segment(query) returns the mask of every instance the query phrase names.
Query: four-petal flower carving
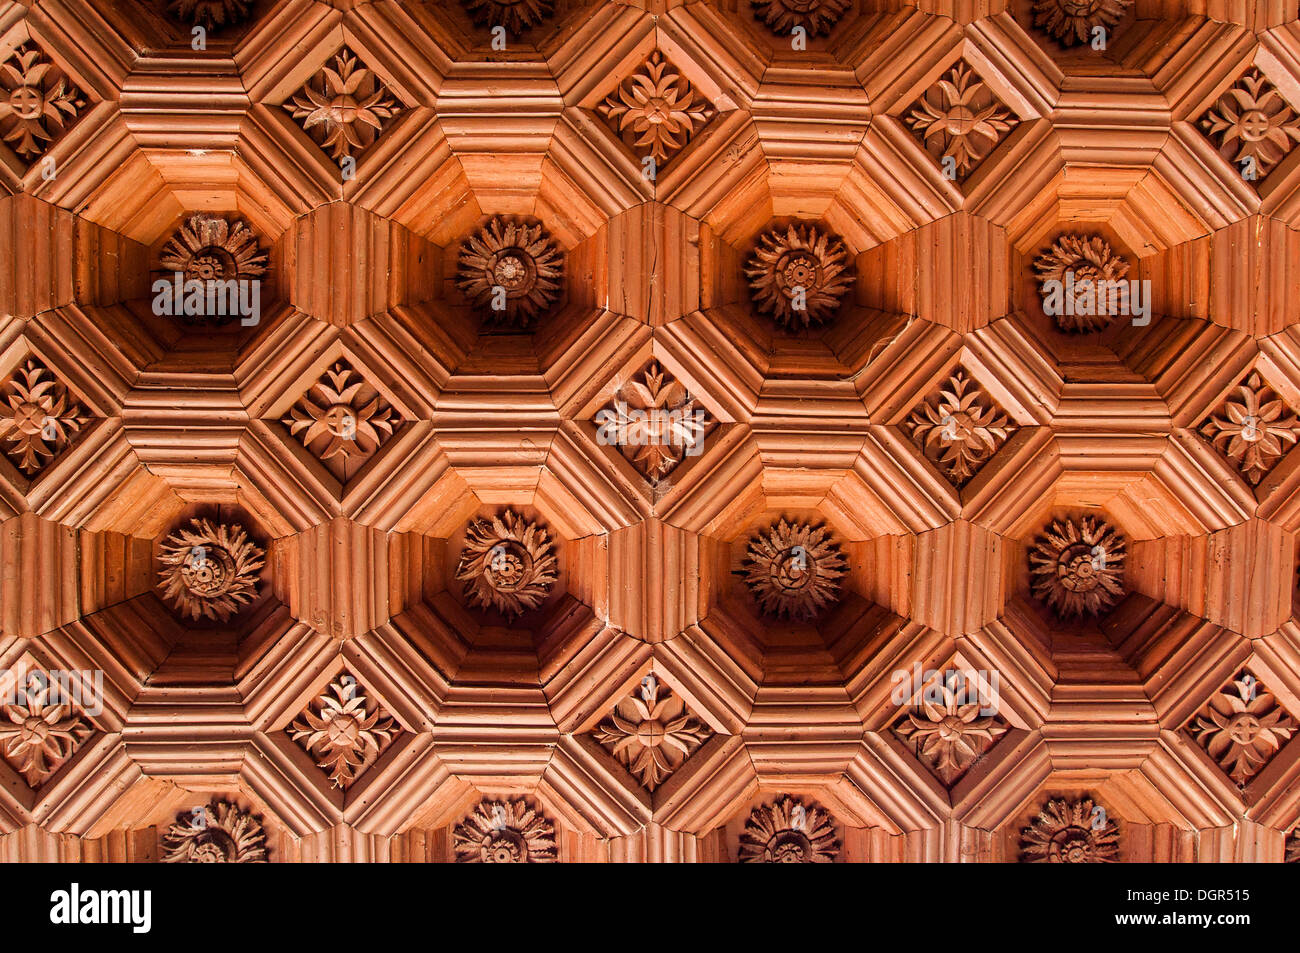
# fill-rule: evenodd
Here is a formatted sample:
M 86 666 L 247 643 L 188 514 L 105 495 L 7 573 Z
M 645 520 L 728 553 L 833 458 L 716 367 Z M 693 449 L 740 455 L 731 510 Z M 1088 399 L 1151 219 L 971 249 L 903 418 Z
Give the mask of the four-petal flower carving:
M 960 62 L 922 96 L 904 120 L 922 137 L 922 142 L 937 160 L 952 159 L 956 177 L 964 178 L 1019 121 L 974 74 L 965 63 Z
M 599 443 L 619 446 L 624 456 L 652 483 L 659 483 L 688 456 L 702 451 L 701 443 L 712 425 L 709 417 L 683 385 L 652 361 L 640 374 L 623 384 L 616 393 L 614 402 L 597 413 Z
M 0 387 L 0 439 L 6 443 L 5 452 L 17 467 L 29 475 L 35 474 L 70 444 L 71 435 L 79 431 L 90 419 L 51 371 L 34 358 L 28 358 Z
M 305 447 L 328 465 L 335 458 L 341 458 L 335 476 L 345 476 L 348 464 L 361 462 L 373 455 L 393 434 L 401 418 L 357 372 L 337 361 L 292 407 L 282 422 Z
M 347 788 L 363 770 L 377 759 L 401 730 L 389 716 L 367 698 L 351 675 L 343 675 L 334 679 L 313 704 L 308 706 L 288 728 L 291 737 L 305 750 L 316 757 L 318 766 L 329 771 L 331 780 L 336 787 Z
M 3 716 L 0 720 L 0 756 L 22 774 L 31 788 L 36 789 L 73 755 L 82 742 L 92 733 L 92 728 L 71 703 L 51 695 L 59 684 L 34 672 L 14 693 L 15 703 L 3 705 Z
M 379 78 L 345 47 L 334 56 L 332 64 L 325 66 L 284 106 L 321 147 L 329 151 L 335 160 L 356 156 L 374 142 L 389 120 L 399 113 L 402 107 Z
M 1239 785 L 1244 785 L 1264 767 L 1296 729 L 1296 724 L 1263 685 L 1251 675 L 1244 673 L 1229 686 L 1215 693 L 1198 715 L 1190 728 L 1198 742 Z
M 54 64 L 46 60 L 38 48 L 24 44 L 9 53 L 0 66 L 0 132 L 20 156 L 31 160 L 39 156 L 86 104 L 81 93 Z
M 1281 93 L 1258 69 L 1252 68 L 1224 93 L 1200 120 L 1201 129 L 1218 144 L 1222 155 L 1240 166 L 1238 170 L 1247 180 L 1261 180 L 1291 151 L 1294 143 L 1300 142 L 1300 117 L 1282 97 Z
M 987 394 L 959 369 L 949 379 L 936 399 L 925 402 L 908 421 L 913 438 L 930 459 L 938 464 L 950 481 L 959 486 L 969 480 L 1015 431 L 1016 427 L 993 403 Z
M 1284 402 L 1266 383 L 1258 371 L 1254 371 L 1220 407 L 1200 428 L 1200 432 L 1206 437 L 1236 465 L 1246 480 L 1257 486 L 1300 437 L 1300 421 Z
M 692 137 L 716 113 L 681 73 L 669 64 L 660 51 L 655 50 L 641 68 L 601 104 L 597 111 L 636 150 L 648 149 L 649 156 L 658 162 L 665 162 L 683 148 Z
M 652 675 L 645 678 L 639 690 L 621 700 L 610 715 L 593 730 L 593 736 L 638 778 L 647 790 L 653 791 L 695 751 L 712 734 L 711 730 L 693 717 L 682 700 Z
M 896 734 L 915 746 L 920 756 L 946 785 L 951 785 L 962 776 L 979 757 L 988 752 L 1007 728 L 996 715 L 984 714 L 984 706 L 964 682 L 960 684 L 951 676 L 924 687 L 917 704 L 894 729 Z

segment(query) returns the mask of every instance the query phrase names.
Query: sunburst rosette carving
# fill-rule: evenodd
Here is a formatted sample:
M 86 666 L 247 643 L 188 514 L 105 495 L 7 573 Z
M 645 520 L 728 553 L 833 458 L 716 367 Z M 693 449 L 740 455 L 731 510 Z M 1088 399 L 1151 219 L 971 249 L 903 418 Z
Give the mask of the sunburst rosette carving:
M 551 17 L 554 11 L 554 0 L 461 0 L 462 5 L 476 25 L 492 28 L 502 26 L 512 35 L 519 36 Z
M 654 50 L 640 67 L 597 107 L 596 111 L 633 151 L 652 159 L 662 165 L 683 149 L 716 112 L 684 75 L 667 61 L 659 50 Z
M 1196 741 L 1236 784 L 1243 786 L 1262 770 L 1297 729 L 1297 724 L 1261 682 L 1248 673 L 1243 673 L 1227 686 L 1215 693 L 1189 724 L 1189 729 Z
M 1119 828 L 1100 805 L 1095 805 L 1090 798 L 1072 801 L 1054 797 L 1041 808 L 1031 827 L 1023 829 L 1021 835 L 1021 860 L 1025 862 L 1068 863 L 1108 863 L 1119 862 Z
M 38 47 L 24 43 L 9 52 L 0 63 L 0 135 L 22 159 L 31 162 L 40 157 L 87 105 L 85 96 L 57 66 Z
M 832 863 L 837 857 L 841 846 L 833 816 L 824 809 L 791 797 L 782 797 L 771 803 L 757 806 L 751 812 L 739 839 L 738 860 L 743 863 Z
M 987 393 L 959 368 L 949 378 L 936 396 L 922 403 L 906 423 L 914 442 L 954 485 L 960 487 L 971 479 L 1017 429 L 1012 420 L 1000 410 Z
M 178 21 L 194 26 L 199 26 L 211 31 L 223 26 L 237 25 L 249 19 L 251 4 L 248 0 L 172 0 L 168 4 L 168 12 Z
M 832 28 L 851 6 L 851 0 L 750 0 L 755 17 L 767 25 L 773 33 L 784 36 L 790 36 L 796 27 L 803 28 L 809 36 L 829 34 Z
M 1054 317 L 1058 328 L 1065 333 L 1089 333 L 1103 330 L 1113 322 L 1114 315 L 1095 305 L 1096 297 L 1104 287 L 1103 282 L 1117 282 L 1125 279 L 1131 269 L 1128 260 L 1112 251 L 1110 245 L 1098 235 L 1066 234 L 1060 237 L 1034 260 L 1034 267 L 1044 298 L 1047 294 L 1048 282 L 1059 282 L 1063 292 L 1070 288 L 1075 307 L 1061 309 Z M 1089 296 L 1094 298 L 1093 306 L 1086 303 Z
M 75 753 L 94 730 L 78 707 L 63 695 L 61 683 L 40 672 L 32 672 L 7 692 L 6 703 L 0 706 L 0 757 L 22 776 L 31 789 L 36 790 L 46 783 Z
M 691 713 L 684 701 L 653 675 L 648 675 L 637 690 L 621 699 L 610 714 L 592 732 L 594 738 L 634 775 L 648 791 L 653 791 L 676 770 L 712 735 L 712 731 Z
M 392 437 L 401 421 L 400 416 L 360 374 L 340 360 L 334 363 L 289 410 L 281 422 L 304 447 L 341 477 L 372 456 Z
M 1246 481 L 1256 487 L 1300 439 L 1300 420 L 1287 404 L 1267 383 L 1258 371 L 1252 371 L 1230 396 L 1201 424 L 1200 433 L 1233 463 Z
M 651 362 L 619 387 L 612 402 L 596 414 L 599 443 L 616 445 L 625 458 L 652 484 L 659 484 L 689 455 L 701 453 L 703 441 L 714 425 L 712 419 L 685 387 L 655 361 Z
M 554 826 L 545 816 L 522 800 L 484 800 L 453 830 L 453 846 L 458 863 L 551 863 L 557 860 L 557 851 Z
M 784 229 L 776 228 L 762 234 L 745 270 L 755 307 L 760 313 L 771 316 L 785 330 L 797 330 L 827 323 L 838 309 L 844 296 L 852 286 L 854 277 L 848 252 L 840 238 L 813 225 L 790 224 Z
M 833 540 L 829 528 L 808 523 L 790 523 L 783 519 L 751 537 L 742 565 L 742 574 L 761 611 L 771 616 L 805 620 L 814 619 L 828 606 L 838 601 L 842 578 L 848 571 L 848 565 L 837 542 Z
M 1097 616 L 1113 607 L 1124 595 L 1123 575 L 1126 546 L 1125 538 L 1105 521 L 1090 515 L 1077 520 L 1070 518 L 1056 519 L 1043 533 L 1029 552 L 1032 593 L 1062 617 Z
M 942 166 L 949 157 L 956 178 L 963 179 L 1019 124 L 1019 119 L 1001 103 L 991 89 L 963 62 L 959 62 L 924 93 L 904 117 L 904 121 L 920 139 L 923 145 Z
M 18 365 L 0 384 L 0 447 L 15 467 L 30 478 L 40 472 L 71 445 L 74 438 L 91 419 L 58 377 L 36 357 L 29 357 Z
M 990 702 L 980 697 L 978 690 L 964 674 L 956 670 L 950 670 L 941 676 L 937 674 L 923 687 L 904 716 L 893 727 L 894 734 L 905 742 L 944 784 L 951 787 L 966 773 L 977 760 L 989 752 L 1007 729 L 1007 723 L 995 713 L 989 713 Z
M 160 548 L 160 587 L 164 599 L 183 615 L 196 620 L 202 618 L 225 622 L 256 598 L 259 572 L 264 565 L 264 551 L 253 543 L 239 524 L 215 523 L 206 519 L 193 519 L 189 528 L 180 528 L 163 541 Z
M 540 606 L 546 599 L 558 578 L 558 560 L 548 530 L 508 510 L 499 517 L 475 519 L 467 528 L 465 546 L 456 569 L 456 578 L 462 581 L 466 598 L 476 607 L 499 611 L 508 618 L 514 618 Z
M 1133 0 L 1035 0 L 1033 7 L 1034 26 L 1043 30 L 1066 47 L 1078 44 L 1090 44 L 1093 39 L 1093 31 L 1099 26 L 1109 35 L 1124 16 Z
M 564 274 L 564 254 L 542 225 L 496 216 L 466 238 L 461 247 L 458 261 L 457 284 L 475 309 L 483 315 L 487 323 L 513 329 L 530 329 L 538 318 L 550 312 L 560 297 Z
M 351 51 L 344 46 L 282 106 L 313 140 L 336 161 L 356 157 L 369 148 L 403 107 L 384 82 Z
M 261 281 L 267 275 L 268 255 L 261 249 L 257 234 L 242 220 L 216 214 L 198 213 L 187 218 L 164 245 L 160 253 L 160 267 L 169 279 L 179 273 L 183 282 Z M 180 317 L 189 324 L 225 325 L 235 320 L 235 315 L 219 313 L 191 315 L 182 311 Z
M 1300 143 L 1300 116 L 1283 97 L 1275 85 L 1256 68 L 1251 68 L 1223 93 L 1199 121 L 1200 129 L 1218 148 L 1221 155 L 1236 165 L 1238 173 L 1249 181 L 1260 181 Z
M 223 800 L 213 800 L 210 804 L 196 808 L 188 813 L 181 813 L 163 836 L 163 863 L 246 863 L 267 862 L 266 832 L 260 820 L 249 811 Z
M 348 788 L 363 771 L 377 760 L 401 731 L 394 719 L 366 694 L 353 676 L 343 673 L 331 681 L 324 692 L 305 708 L 287 729 L 292 739 L 316 760 L 317 765 L 329 773 L 330 781 L 338 788 Z

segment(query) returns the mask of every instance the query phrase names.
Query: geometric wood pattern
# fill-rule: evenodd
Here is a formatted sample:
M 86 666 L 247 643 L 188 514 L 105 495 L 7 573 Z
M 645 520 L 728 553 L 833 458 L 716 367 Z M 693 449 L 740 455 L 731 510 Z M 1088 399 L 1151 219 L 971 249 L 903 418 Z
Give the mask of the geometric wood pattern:
M 1295 861 L 1300 808 L 1300 1 L 1108 0 L 1086 12 L 1061 0 L 527 0 L 260 0 L 244 2 L 44 0 L 2 4 L 0 61 L 0 694 L 0 857 L 7 860 L 476 861 Z

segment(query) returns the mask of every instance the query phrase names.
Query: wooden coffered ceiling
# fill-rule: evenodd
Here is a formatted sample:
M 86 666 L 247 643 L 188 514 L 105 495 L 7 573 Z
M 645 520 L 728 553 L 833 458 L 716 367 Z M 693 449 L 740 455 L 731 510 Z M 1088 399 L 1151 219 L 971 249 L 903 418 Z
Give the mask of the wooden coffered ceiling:
M 1296 0 L 597 0 L 252 0 L 0 1 L 0 688 L 0 855 L 11 860 L 1037 860 L 1279 861 L 1300 856 L 1300 629 L 1295 610 L 1300 491 L 1300 31 Z M 259 295 L 256 322 L 160 313 L 172 275 L 242 280 Z M 1065 275 L 1135 282 L 1148 315 L 1048 315 L 1042 283 Z M 102 678 L 95 693 L 17 692 L 23 671 Z M 983 689 L 976 702 L 938 683 L 953 669 Z

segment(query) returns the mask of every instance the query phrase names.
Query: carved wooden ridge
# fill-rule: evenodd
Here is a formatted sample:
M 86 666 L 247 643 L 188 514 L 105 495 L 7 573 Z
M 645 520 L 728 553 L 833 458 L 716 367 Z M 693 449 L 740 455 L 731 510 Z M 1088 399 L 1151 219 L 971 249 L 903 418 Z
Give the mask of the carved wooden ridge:
M 1300 816 L 1300 25 L 1296 0 L 963 0 L 381 0 L 32 0 L 0 17 L 0 857 L 13 861 L 214 862 L 1297 862 Z

